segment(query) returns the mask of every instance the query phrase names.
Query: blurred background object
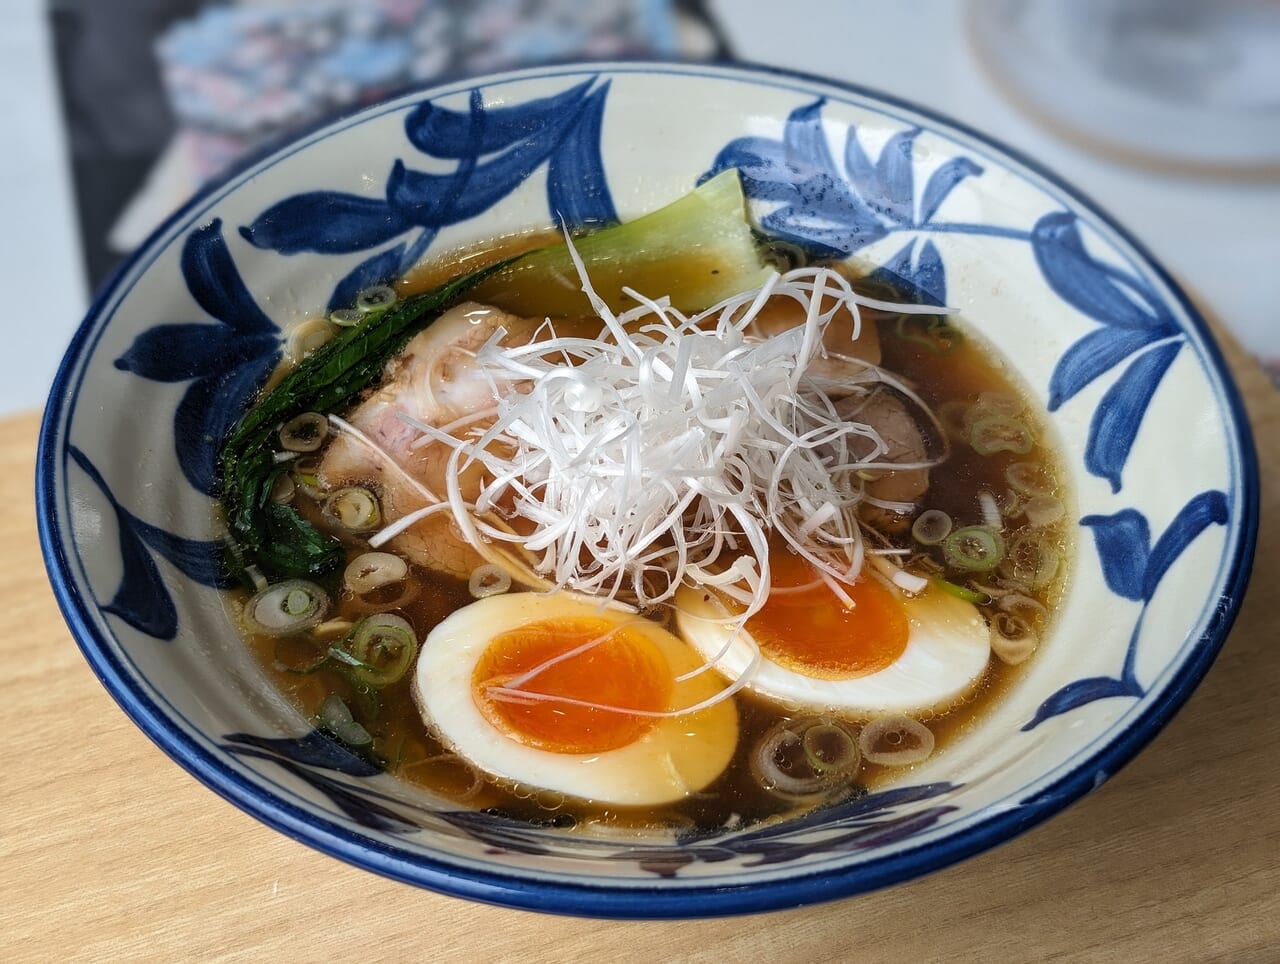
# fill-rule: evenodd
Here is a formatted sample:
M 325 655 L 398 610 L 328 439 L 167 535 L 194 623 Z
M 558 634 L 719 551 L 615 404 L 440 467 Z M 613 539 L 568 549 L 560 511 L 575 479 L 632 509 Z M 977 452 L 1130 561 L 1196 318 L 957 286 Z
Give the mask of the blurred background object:
M 21 317 L 5 325 L 6 349 L 0 357 L 0 413 L 41 406 L 58 361 L 87 305 L 88 288 L 77 221 L 77 205 L 71 186 L 68 137 L 59 107 L 49 15 L 43 0 L 7 0 L 0 32 L 0 112 L 6 144 L 0 155 L 0 215 L 7 230 L 0 232 L 0 286 L 10 292 L 38 292 L 39 318 Z
M 247 153 L 333 115 L 433 81 L 558 60 L 695 58 L 724 53 L 697 0 L 421 0 L 240 0 L 234 3 L 193 0 L 51 0 L 54 35 L 90 284 L 96 286 L 122 256 L 137 246 L 180 203 Z
M 1012 99 L 1038 118 L 1087 144 L 1125 160 L 1181 169 L 1189 173 L 1236 177 L 1280 177 L 1280 2 L 1267 0 L 971 0 L 971 28 L 980 58 Z
M 105 235 L 125 200 L 141 186 L 154 161 L 172 137 L 176 124 L 161 82 L 160 69 L 154 51 L 155 38 L 175 22 L 200 10 L 199 0 L 119 0 L 110 4 L 87 0 L 49 0 L 49 13 L 80 233 L 90 287 L 95 289 L 120 257 L 106 250 Z

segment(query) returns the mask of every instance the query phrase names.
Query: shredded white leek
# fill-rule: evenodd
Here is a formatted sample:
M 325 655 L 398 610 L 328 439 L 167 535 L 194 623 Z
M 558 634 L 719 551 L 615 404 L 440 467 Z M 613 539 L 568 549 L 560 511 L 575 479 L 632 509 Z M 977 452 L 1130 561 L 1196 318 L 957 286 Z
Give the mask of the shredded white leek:
M 861 328 L 859 305 L 888 306 L 857 294 L 840 272 L 810 266 L 771 276 L 763 287 L 742 293 L 696 316 L 685 316 L 668 302 L 627 291 L 638 306 L 615 314 L 596 294 L 572 243 L 568 246 L 586 295 L 605 326 L 601 339 L 558 337 L 549 321 L 534 342 L 504 347 L 497 336 L 476 352 L 476 363 L 495 387 L 506 386 L 490 419 L 436 429 L 402 415 L 423 432 L 416 444 L 451 446 L 445 498 L 462 533 L 474 545 L 515 542 L 535 555 L 538 571 L 556 586 L 611 600 L 622 594 L 644 608 L 663 604 L 684 581 L 711 585 L 746 608 L 743 619 L 761 608 L 769 591 L 769 544 L 771 532 L 816 567 L 826 581 L 853 583 L 863 568 L 866 552 L 855 509 L 864 498 L 859 472 L 932 466 L 932 460 L 906 465 L 886 460 L 887 446 L 870 425 L 840 417 L 823 382 L 806 374 L 811 361 L 827 357 L 822 336 L 837 313 L 848 312 L 855 340 Z M 791 297 L 805 308 L 805 323 L 765 339 L 751 332 L 756 315 L 769 297 Z M 934 418 L 907 388 L 874 366 L 850 360 L 869 381 L 890 382 Z M 480 492 L 467 499 L 457 482 L 462 472 L 477 463 L 484 469 Z M 515 533 L 492 517 L 515 512 L 532 530 Z M 859 391 L 860 376 L 842 385 L 841 392 Z

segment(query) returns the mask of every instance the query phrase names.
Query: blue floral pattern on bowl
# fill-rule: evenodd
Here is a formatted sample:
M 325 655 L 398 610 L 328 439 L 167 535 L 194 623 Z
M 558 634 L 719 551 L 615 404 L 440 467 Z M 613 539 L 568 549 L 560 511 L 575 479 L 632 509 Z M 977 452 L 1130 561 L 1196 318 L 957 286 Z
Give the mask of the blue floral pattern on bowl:
M 251 167 L 190 205 L 157 234 L 98 301 L 66 359 L 41 441 L 41 531 L 56 590 L 85 652 L 125 708 L 181 762 L 251 812 L 339 856 L 412 882 L 529 907 L 554 892 L 570 912 L 657 916 L 756 909 L 854 892 L 937 867 L 1035 822 L 1101 781 L 1150 737 L 1206 668 L 1226 630 L 1251 553 L 1256 468 L 1237 404 L 1200 321 L 1149 259 L 1102 216 L 1040 172 L 976 136 L 902 105 L 800 78 L 721 68 L 622 65 L 533 71 L 405 98 L 341 122 Z M 409 792 L 281 706 L 261 711 L 199 707 L 173 680 L 224 666 L 228 690 L 260 692 L 266 684 L 234 651 L 235 635 L 209 608 L 221 584 L 213 508 L 218 444 L 281 357 L 282 334 L 298 317 L 348 304 L 362 287 L 387 281 L 442 250 L 514 227 L 602 224 L 643 212 L 729 167 L 738 169 L 762 231 L 822 257 L 853 258 L 934 304 L 959 304 L 984 335 L 1005 348 L 1063 436 L 1079 481 L 1079 564 L 1059 628 L 995 721 L 1024 742 L 991 755 L 958 747 L 899 785 L 788 822 L 703 836 L 621 843 L 452 808 Z M 1201 465 L 1150 484 L 1183 414 L 1208 407 L 1225 432 L 1199 443 Z M 134 458 L 110 411 L 141 392 L 149 447 Z M 681 98 L 679 156 L 639 148 L 667 118 L 662 92 Z M 775 120 L 768 133 L 719 107 L 733 97 Z M 1104 645 L 1084 659 L 1064 658 L 1107 618 L 1114 626 Z M 1016 200 L 1002 206 L 993 178 L 1016 181 Z M 1005 773 L 1002 758 L 1044 757 L 1040 765 Z M 993 280 L 1016 290 L 1015 301 L 983 293 Z M 1081 720 L 1083 737 L 1050 724 L 1064 715 Z

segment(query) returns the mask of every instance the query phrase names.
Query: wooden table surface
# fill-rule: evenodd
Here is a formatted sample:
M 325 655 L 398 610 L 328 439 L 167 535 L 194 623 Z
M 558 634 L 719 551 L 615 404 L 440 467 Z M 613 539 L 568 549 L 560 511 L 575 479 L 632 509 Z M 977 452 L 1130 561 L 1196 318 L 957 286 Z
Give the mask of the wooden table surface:
M 1224 651 L 1189 703 L 1152 745 L 1100 790 L 1010 843 L 923 879 L 856 898 L 770 915 L 688 922 L 607 922 L 561 918 L 474 904 L 397 884 L 338 862 L 263 826 L 208 791 L 163 755 L 119 710 L 82 659 L 56 608 L 39 554 L 31 497 L 37 414 L 0 420 L 0 501 L 16 513 L 0 561 L 0 921 L 0 961 L 109 960 L 192 960 L 707 961 L 1191 961 L 1280 962 L 1280 491 L 1280 395 L 1254 365 L 1228 345 L 1228 356 L 1247 401 L 1262 459 L 1262 522 L 1251 588 Z

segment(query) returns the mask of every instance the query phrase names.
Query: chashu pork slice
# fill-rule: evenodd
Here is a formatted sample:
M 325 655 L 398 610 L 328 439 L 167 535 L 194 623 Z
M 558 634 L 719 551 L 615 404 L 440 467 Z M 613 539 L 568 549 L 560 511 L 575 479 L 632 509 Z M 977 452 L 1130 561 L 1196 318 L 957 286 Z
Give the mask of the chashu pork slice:
M 388 524 L 434 502 L 445 499 L 450 448 L 442 443 L 411 447 L 423 432 L 398 416 L 402 413 L 441 429 L 469 416 L 492 409 L 499 399 L 494 383 L 477 368 L 474 354 L 501 327 L 509 333 L 503 344 L 528 343 L 540 322 L 518 317 L 488 306 L 465 302 L 447 311 L 410 340 L 404 349 L 388 363 L 378 387 L 346 415 L 346 420 L 376 444 L 380 452 L 347 433 L 339 433 L 328 446 L 319 465 L 319 480 L 330 489 L 353 484 L 367 485 L 379 493 L 384 522 Z M 447 509 L 417 522 L 391 542 L 391 547 L 416 564 L 465 579 L 486 560 L 463 539 Z M 474 497 L 479 480 L 464 473 L 460 478 L 463 496 Z
M 875 456 L 875 443 L 871 438 L 850 440 L 851 454 L 857 458 L 871 458 L 880 463 L 898 463 L 908 466 L 901 469 L 880 469 L 865 487 L 866 494 L 875 499 L 893 503 L 917 504 L 929 487 L 929 469 L 917 466 L 929 459 L 926 439 L 919 423 L 901 396 L 890 388 L 881 386 L 865 394 L 851 394 L 835 401 L 835 411 L 846 420 L 863 423 L 876 433 L 886 450 Z M 910 513 L 899 512 L 864 502 L 859 513 L 863 521 L 885 532 L 902 530 L 910 519 Z

